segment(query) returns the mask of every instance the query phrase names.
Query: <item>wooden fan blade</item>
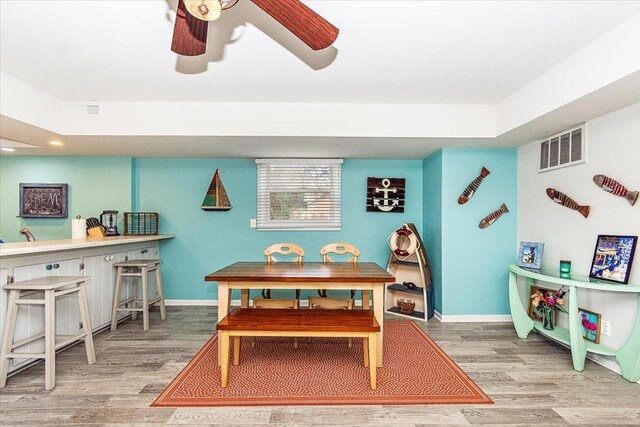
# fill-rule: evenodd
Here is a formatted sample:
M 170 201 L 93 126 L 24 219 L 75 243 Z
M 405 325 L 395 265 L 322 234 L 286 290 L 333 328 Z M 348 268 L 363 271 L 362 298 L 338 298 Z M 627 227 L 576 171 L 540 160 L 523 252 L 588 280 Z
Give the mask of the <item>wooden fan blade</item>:
M 186 56 L 196 56 L 206 53 L 206 45 L 208 22 L 193 17 L 187 10 L 182 0 L 179 0 L 175 23 L 171 50 L 178 54 Z
M 314 50 L 319 50 L 328 47 L 336 40 L 339 30 L 334 26 L 298 0 L 252 0 L 255 4 L 286 28 L 297 37 Z

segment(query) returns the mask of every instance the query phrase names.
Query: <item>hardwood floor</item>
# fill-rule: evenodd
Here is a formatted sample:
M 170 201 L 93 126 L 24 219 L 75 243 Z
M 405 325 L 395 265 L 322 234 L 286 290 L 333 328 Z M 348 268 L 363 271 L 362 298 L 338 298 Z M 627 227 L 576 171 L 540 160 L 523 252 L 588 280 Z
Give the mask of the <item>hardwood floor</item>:
M 467 373 L 495 401 L 495 405 L 362 406 L 227 407 L 219 408 L 149 408 L 150 404 L 212 335 L 217 314 L 214 307 L 168 307 L 167 321 L 162 322 L 156 309 L 151 314 L 151 330 L 143 334 L 140 320 L 123 322 L 115 332 L 103 332 L 95 337 L 97 364 L 87 366 L 84 346 L 77 346 L 57 354 L 57 387 L 49 392 L 44 391 L 44 366 L 40 364 L 9 378 L 6 388 L 0 390 L 0 425 L 153 425 L 176 424 L 199 425 L 398 425 L 407 426 L 466 424 L 485 425 L 553 425 L 557 424 L 606 425 L 640 425 L 640 385 L 627 382 L 617 374 L 587 360 L 585 372 L 573 371 L 569 350 L 535 334 L 525 341 L 517 337 L 510 323 L 461 323 L 417 322 Z

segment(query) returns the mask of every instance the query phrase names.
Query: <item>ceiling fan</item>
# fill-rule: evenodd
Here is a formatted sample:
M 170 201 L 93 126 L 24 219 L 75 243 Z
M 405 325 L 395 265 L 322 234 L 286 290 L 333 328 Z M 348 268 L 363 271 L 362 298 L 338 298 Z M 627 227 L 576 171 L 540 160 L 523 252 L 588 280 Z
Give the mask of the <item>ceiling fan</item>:
M 222 11 L 231 7 L 236 4 L 238 0 L 179 0 L 174 30 L 171 51 L 186 56 L 197 56 L 205 53 L 207 36 L 208 22 L 219 18 Z M 302 41 L 314 50 L 324 49 L 332 44 L 337 37 L 339 30 L 315 12 L 298 0 L 250 0 L 277 21 Z

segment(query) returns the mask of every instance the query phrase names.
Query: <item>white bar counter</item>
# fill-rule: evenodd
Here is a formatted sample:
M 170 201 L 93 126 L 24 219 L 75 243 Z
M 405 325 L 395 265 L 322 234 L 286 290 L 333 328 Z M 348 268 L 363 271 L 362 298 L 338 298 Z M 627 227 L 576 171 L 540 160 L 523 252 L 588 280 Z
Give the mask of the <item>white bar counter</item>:
M 20 255 L 42 254 L 47 253 L 63 251 L 125 244 L 156 241 L 174 238 L 174 234 L 162 234 L 160 235 L 128 236 L 98 237 L 90 237 L 78 239 L 49 240 L 45 241 L 5 243 L 0 244 L 0 259 L 13 256 Z
M 91 278 L 86 284 L 90 318 L 94 333 L 109 327 L 111 320 L 111 308 L 113 303 L 116 271 L 115 263 L 133 259 L 160 259 L 159 242 L 174 238 L 172 234 L 156 235 L 97 237 L 28 242 L 6 243 L 0 244 L 0 331 L 3 330 L 7 309 L 8 292 L 2 288 L 5 284 L 41 278 L 49 276 L 87 276 Z M 76 335 L 81 327 L 80 317 L 76 301 L 62 296 L 56 306 L 56 328 L 59 335 Z M 15 339 L 20 340 L 36 332 L 44 330 L 44 311 L 33 306 L 19 310 Z M 10 374 L 38 361 L 34 359 L 14 359 L 9 368 Z M 24 351 L 30 353 L 42 352 L 44 342 L 36 341 L 25 346 Z M 155 280 L 149 280 L 150 298 L 155 298 Z

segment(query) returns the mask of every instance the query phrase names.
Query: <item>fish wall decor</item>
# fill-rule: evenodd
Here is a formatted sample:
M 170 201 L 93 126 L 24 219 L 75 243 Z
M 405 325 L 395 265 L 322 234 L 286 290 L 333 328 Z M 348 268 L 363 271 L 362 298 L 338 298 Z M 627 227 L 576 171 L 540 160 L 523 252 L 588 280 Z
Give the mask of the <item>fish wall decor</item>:
M 501 216 L 509 211 L 506 205 L 506 204 L 503 203 L 499 209 L 493 212 L 484 218 L 479 224 L 479 228 L 483 229 L 486 228 L 491 225 Z
M 586 205 L 584 206 L 580 205 L 571 198 L 563 193 L 559 191 L 552 188 L 547 188 L 546 193 L 550 199 L 551 199 L 556 203 L 571 209 L 576 210 L 586 218 L 588 217 L 590 210 L 590 206 Z
M 465 204 L 475 193 L 485 177 L 490 174 L 490 171 L 483 166 L 480 175 L 476 178 L 467 186 L 458 200 L 459 205 Z
M 630 191 L 625 187 L 615 180 L 601 174 L 593 176 L 594 183 L 600 187 L 605 191 L 613 194 L 617 196 L 623 197 L 633 206 L 637 200 L 639 195 L 639 191 Z

